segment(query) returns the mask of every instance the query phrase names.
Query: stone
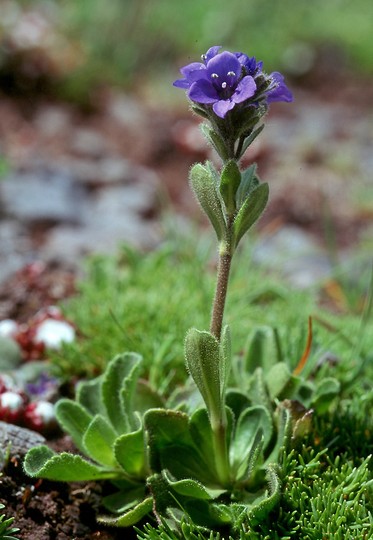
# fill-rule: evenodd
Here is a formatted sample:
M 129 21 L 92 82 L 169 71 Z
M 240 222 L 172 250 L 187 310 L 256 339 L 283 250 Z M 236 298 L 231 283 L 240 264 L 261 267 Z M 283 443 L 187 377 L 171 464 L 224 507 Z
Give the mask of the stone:
M 318 245 L 310 235 L 298 227 L 290 226 L 284 226 L 271 235 L 259 237 L 253 251 L 253 259 L 254 263 L 261 265 L 285 277 L 289 283 L 299 288 L 306 288 L 314 285 L 331 276 L 332 270 L 332 266 L 328 256 Z
M 61 170 L 43 167 L 38 170 L 27 171 L 16 171 L 5 178 L 0 184 L 0 198 L 5 213 L 23 222 L 50 221 L 54 223 L 63 222 L 79 222 L 83 197 L 82 188 L 74 181 L 70 175 Z

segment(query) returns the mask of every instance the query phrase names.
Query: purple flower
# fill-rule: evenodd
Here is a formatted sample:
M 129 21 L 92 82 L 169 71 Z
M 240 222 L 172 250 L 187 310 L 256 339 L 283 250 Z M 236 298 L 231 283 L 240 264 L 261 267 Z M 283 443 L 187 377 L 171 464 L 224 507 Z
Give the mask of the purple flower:
M 211 105 L 214 112 L 219 117 L 224 118 L 228 111 L 232 109 L 238 104 L 248 100 L 255 94 L 256 89 L 256 85 L 252 76 L 248 75 L 242 76 L 242 65 L 234 53 L 226 52 L 218 53 L 219 47 L 213 47 L 203 56 L 204 63 L 191 63 L 180 70 L 185 78 L 174 82 L 175 86 L 188 89 L 188 95 L 191 100 L 202 105 Z
M 270 74 L 271 84 L 267 92 L 267 102 L 270 103 L 276 101 L 293 102 L 293 95 L 287 87 L 284 81 L 284 78 L 282 74 L 278 72 L 274 72 Z
M 238 105 L 250 104 L 256 106 L 260 102 L 268 104 L 274 101 L 293 101 L 293 96 L 285 84 L 283 76 L 279 72 L 274 72 L 269 76 L 262 71 L 263 63 L 257 62 L 255 57 L 249 57 L 245 54 L 240 52 L 231 53 L 226 51 L 220 53 L 221 46 L 214 46 L 209 49 L 206 54 L 202 56 L 202 62 L 191 63 L 180 69 L 184 78 L 174 81 L 174 86 L 185 89 L 191 101 L 201 105 L 206 111 L 211 107 L 214 113 L 220 118 L 224 118 L 228 112 Z

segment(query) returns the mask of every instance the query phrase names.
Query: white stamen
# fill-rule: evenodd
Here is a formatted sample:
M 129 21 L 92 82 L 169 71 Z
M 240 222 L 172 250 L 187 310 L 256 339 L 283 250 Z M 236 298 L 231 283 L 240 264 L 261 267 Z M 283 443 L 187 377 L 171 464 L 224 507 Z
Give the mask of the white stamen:
M 205 62 L 206 60 L 206 54 L 202 54 L 201 57 L 202 61 Z
M 212 73 L 211 76 L 211 78 L 216 78 L 214 79 L 219 78 L 219 75 L 215 73 Z
M 223 90 L 224 89 L 227 87 L 227 83 L 225 82 L 223 82 L 221 86 L 222 86 Z
M 236 75 L 236 73 L 232 71 L 230 71 L 226 74 L 231 77 L 235 77 Z

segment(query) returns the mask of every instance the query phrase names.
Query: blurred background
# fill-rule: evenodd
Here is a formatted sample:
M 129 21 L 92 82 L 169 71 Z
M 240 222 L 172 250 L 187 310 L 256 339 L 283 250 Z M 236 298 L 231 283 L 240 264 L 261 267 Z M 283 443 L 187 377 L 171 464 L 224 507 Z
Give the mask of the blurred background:
M 74 266 L 88 252 L 113 250 L 122 240 L 143 248 L 155 247 L 162 239 L 165 210 L 184 217 L 204 224 L 186 183 L 189 168 L 194 161 L 212 157 L 198 130 L 198 120 L 191 115 L 183 92 L 171 86 L 180 66 L 195 60 L 213 44 L 263 59 L 265 72 L 282 71 L 295 97 L 294 104 L 273 104 L 262 138 L 249 150 L 247 161 L 258 161 L 260 175 L 272 185 L 270 206 L 259 227 L 267 240 L 262 250 L 258 249 L 258 260 L 263 263 L 282 253 L 292 253 L 307 246 L 315 256 L 307 262 L 319 279 L 330 271 L 330 255 L 348 254 L 358 246 L 364 254 L 372 252 L 373 183 L 373 4 L 371 0 L 230 0 L 190 0 L 181 3 L 170 0 L 0 0 L 0 281 L 5 282 L 25 264 L 41 259 L 45 264 Z M 307 285 L 307 277 L 299 280 Z M 320 248 L 328 252 L 321 256 Z

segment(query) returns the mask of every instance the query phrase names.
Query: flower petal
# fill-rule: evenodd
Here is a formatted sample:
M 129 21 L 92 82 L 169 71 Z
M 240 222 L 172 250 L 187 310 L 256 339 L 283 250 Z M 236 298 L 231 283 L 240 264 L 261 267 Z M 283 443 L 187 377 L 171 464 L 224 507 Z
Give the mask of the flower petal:
M 267 102 L 270 103 L 276 101 L 293 102 L 293 96 L 291 92 L 287 87 L 284 81 L 284 78 L 282 74 L 278 72 L 274 72 L 269 75 L 274 82 L 274 87 L 268 91 L 267 96 Z
M 234 108 L 235 104 L 235 103 L 229 100 L 220 100 L 216 102 L 215 102 L 213 106 L 213 110 L 218 117 L 224 118 L 228 111 Z
M 224 81 L 225 81 L 229 72 L 235 73 L 237 79 L 241 74 L 241 65 L 240 63 L 234 54 L 226 51 L 222 52 L 222 53 L 215 56 L 208 62 L 207 67 L 207 73 L 210 78 L 212 74 L 216 74 Z
M 220 49 L 221 49 L 221 46 L 212 46 L 212 47 L 208 49 L 208 50 L 204 56 L 206 63 L 218 54 Z
M 231 98 L 234 103 L 240 103 L 251 98 L 255 94 L 256 90 L 256 84 L 252 76 L 245 76 L 239 83 L 234 93 Z
M 200 103 L 206 103 L 204 104 L 215 103 L 219 98 L 218 94 L 213 85 L 207 80 L 201 79 L 193 83 L 190 88 L 188 94 L 189 98 L 193 101 Z

